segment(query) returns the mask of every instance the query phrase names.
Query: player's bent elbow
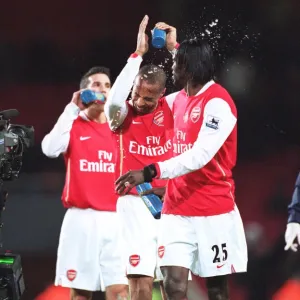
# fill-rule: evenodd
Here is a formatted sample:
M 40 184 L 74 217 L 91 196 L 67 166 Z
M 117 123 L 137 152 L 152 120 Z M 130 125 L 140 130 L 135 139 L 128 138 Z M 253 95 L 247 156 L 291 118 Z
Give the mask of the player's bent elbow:
M 60 153 L 48 151 L 43 151 L 45 150 L 42 151 L 44 154 L 45 155 L 49 158 L 57 158 L 60 154 Z
M 51 149 L 42 143 L 42 148 L 41 146 L 43 154 L 50 158 L 57 158 L 61 153 L 59 151 L 55 151 L 52 149 Z
M 116 131 L 122 124 L 123 123 L 119 120 L 110 120 L 112 121 L 108 121 L 108 124 L 111 131 Z

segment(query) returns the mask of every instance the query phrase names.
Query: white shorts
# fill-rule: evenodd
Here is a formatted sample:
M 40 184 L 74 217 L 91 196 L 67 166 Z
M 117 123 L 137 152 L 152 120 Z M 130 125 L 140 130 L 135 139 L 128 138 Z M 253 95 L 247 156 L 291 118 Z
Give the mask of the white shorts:
M 118 216 L 116 212 L 109 212 L 86 209 L 70 208 L 66 213 L 63 222 L 60 235 L 57 259 L 56 274 L 55 285 L 59 285 L 66 287 L 86 290 L 91 291 L 105 290 L 105 287 L 117 284 L 127 284 L 128 281 L 125 272 L 125 265 L 123 261 L 121 252 L 120 225 Z
M 200 217 L 190 217 L 175 215 L 162 215 L 161 224 L 161 233 L 159 238 L 160 244 L 165 248 L 162 248 L 163 255 L 159 261 L 160 266 L 180 266 L 189 269 L 196 275 L 203 277 L 210 277 L 224 275 L 239 272 L 246 272 L 248 259 L 245 235 L 242 221 L 237 206 L 232 212 L 216 216 Z
M 120 196 L 117 205 L 117 212 L 120 216 L 122 227 L 122 231 L 124 246 L 123 246 L 126 263 L 126 273 L 129 275 L 143 275 L 152 277 L 162 281 L 162 275 L 158 267 L 158 233 L 160 221 L 154 218 L 140 197 L 131 195 Z

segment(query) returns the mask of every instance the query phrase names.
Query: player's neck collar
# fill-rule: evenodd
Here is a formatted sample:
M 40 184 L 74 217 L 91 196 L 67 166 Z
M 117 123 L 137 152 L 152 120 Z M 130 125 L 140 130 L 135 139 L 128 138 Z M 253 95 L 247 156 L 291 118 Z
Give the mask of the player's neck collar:
M 208 88 L 214 84 L 215 84 L 214 80 L 210 80 L 212 81 L 207 82 L 199 91 L 196 95 L 197 96 L 205 92 Z

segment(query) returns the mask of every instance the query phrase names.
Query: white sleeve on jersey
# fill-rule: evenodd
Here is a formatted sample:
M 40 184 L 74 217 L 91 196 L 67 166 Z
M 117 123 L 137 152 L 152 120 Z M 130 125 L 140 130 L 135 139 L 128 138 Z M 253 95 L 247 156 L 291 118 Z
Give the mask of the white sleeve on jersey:
M 207 103 L 204 109 L 204 118 L 197 139 L 192 148 L 177 156 L 166 161 L 158 163 L 160 170 L 160 178 L 165 179 L 174 178 L 197 170 L 205 166 L 215 155 L 222 146 L 234 128 L 237 121 L 236 117 L 232 113 L 230 107 L 227 102 L 219 98 L 214 98 Z
M 69 103 L 65 108 L 64 112 L 60 116 L 57 122 L 51 132 L 45 136 L 42 142 L 42 150 L 45 155 L 51 158 L 55 158 L 66 151 L 68 147 L 70 138 L 70 133 L 73 123 L 78 117 L 80 110 L 78 106 L 73 103 Z
M 124 121 L 128 113 L 128 109 L 126 104 L 126 100 L 129 94 L 133 84 L 135 78 L 138 73 L 142 60 L 142 56 L 138 56 L 134 57 L 130 57 L 126 65 L 121 72 L 117 78 L 110 91 L 104 109 L 108 122 L 109 126 L 111 130 L 116 130 Z
M 169 95 L 168 95 L 165 97 L 166 101 L 167 102 L 169 107 L 172 112 L 173 112 L 173 104 L 175 100 L 175 99 L 179 92 L 174 92 L 176 93 L 173 93 Z

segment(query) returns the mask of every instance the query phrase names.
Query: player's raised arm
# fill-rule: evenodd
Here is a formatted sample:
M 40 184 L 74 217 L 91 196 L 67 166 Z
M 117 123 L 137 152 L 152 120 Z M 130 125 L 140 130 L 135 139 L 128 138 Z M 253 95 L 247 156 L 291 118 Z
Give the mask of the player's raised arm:
M 174 60 L 178 48 L 179 47 L 179 43 L 177 41 L 177 29 L 174 27 L 164 22 L 158 22 L 155 26 L 155 28 L 160 29 L 166 31 L 166 45 L 165 45 L 167 49 L 171 54 Z M 173 103 L 178 92 L 177 92 L 170 94 L 165 97 L 165 98 L 172 112 Z
M 204 167 L 215 155 L 222 146 L 236 125 L 237 119 L 232 113 L 230 107 L 227 102 L 219 98 L 214 98 L 207 103 L 204 109 L 204 113 L 203 122 L 197 139 L 192 148 L 177 156 L 166 161 L 157 163 L 157 177 L 163 179 L 171 179 L 194 171 Z
M 149 47 L 148 42 L 148 38 L 145 32 L 149 19 L 147 15 L 146 15 L 140 24 L 137 39 L 137 44 L 136 51 L 132 54 L 128 60 L 126 65 L 121 72 L 117 78 L 111 90 L 106 102 L 105 107 L 105 113 L 108 120 L 109 125 L 112 130 L 116 130 L 123 122 L 127 115 L 127 109 L 126 100 L 132 87 L 135 78 L 138 73 L 142 60 L 142 56 L 147 52 Z
M 167 31 L 166 32 L 166 47 L 168 51 L 172 54 L 173 58 L 175 57 L 179 44 L 177 41 L 177 31 L 175 27 L 169 25 L 164 22 L 158 22 L 155 26 L 156 28 Z
M 45 136 L 41 144 L 43 153 L 48 157 L 55 158 L 66 151 L 69 145 L 70 133 L 73 123 L 77 118 L 81 109 L 84 109 L 80 97 L 80 91 L 74 93 L 71 101 L 65 108 L 64 112 L 60 116 L 57 122 L 51 132 Z

